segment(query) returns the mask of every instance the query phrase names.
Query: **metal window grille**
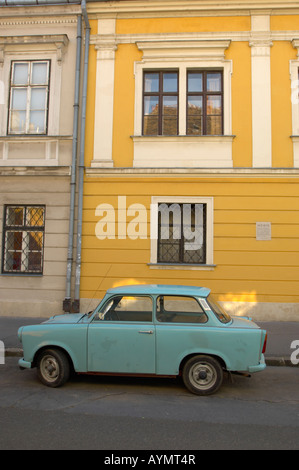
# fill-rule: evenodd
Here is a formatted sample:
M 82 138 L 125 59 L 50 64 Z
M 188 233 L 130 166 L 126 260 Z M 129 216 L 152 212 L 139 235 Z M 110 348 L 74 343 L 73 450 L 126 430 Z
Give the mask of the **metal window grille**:
M 206 264 L 206 204 L 192 204 L 162 203 L 158 205 L 158 255 L 157 259 L 158 263 L 191 264 Z
M 4 209 L 3 243 L 2 264 L 2 273 L 35 274 L 42 274 L 43 270 L 43 257 L 44 239 L 45 217 L 45 206 L 17 206 L 7 205 Z

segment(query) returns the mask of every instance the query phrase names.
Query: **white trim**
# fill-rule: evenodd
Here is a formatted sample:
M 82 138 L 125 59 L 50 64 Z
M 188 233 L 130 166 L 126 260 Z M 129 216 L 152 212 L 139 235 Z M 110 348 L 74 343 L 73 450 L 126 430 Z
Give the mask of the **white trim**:
M 69 41 L 66 35 L 48 35 L 43 37 L 43 41 L 39 42 L 35 36 L 27 36 L 0 38 L 0 46 L 3 45 L 3 58 L 2 67 L 0 67 L 0 81 L 6 83 L 10 83 L 10 67 L 12 61 L 21 60 L 27 61 L 34 60 L 39 61 L 48 59 L 51 63 L 50 71 L 49 90 L 48 130 L 46 136 L 58 135 L 60 126 L 60 113 L 56 111 L 59 110 L 61 105 L 62 54 L 66 49 Z M 4 104 L 1 110 L 0 117 L 0 135 L 3 136 L 7 134 L 8 96 L 9 88 L 4 86 Z
M 206 204 L 207 209 L 206 214 L 206 264 L 201 266 L 199 265 L 190 265 L 190 270 L 191 268 L 202 269 L 213 269 L 213 211 L 214 213 L 213 204 L 213 197 L 194 197 L 172 196 L 152 196 L 151 203 L 151 208 L 150 215 L 151 219 L 150 223 L 151 231 L 151 249 L 150 266 L 153 268 L 158 267 L 162 269 L 172 268 L 176 269 L 180 269 L 180 266 L 176 264 L 174 265 L 157 264 L 157 250 L 158 228 L 158 203 L 169 203 L 190 204 L 194 203 L 201 204 Z M 189 266 L 183 264 L 181 268 L 187 269 Z
M 133 167 L 138 168 L 156 168 L 187 167 L 194 168 L 199 167 L 211 168 L 224 167 L 233 167 L 232 154 L 232 144 L 234 136 L 198 136 L 182 135 L 180 136 L 132 136 L 134 144 L 134 156 Z
M 271 70 L 270 49 L 272 45 L 270 30 L 270 15 L 253 15 L 251 19 L 252 21 L 252 35 L 249 44 L 251 47 L 251 67 L 252 89 L 252 152 L 253 167 L 272 167 L 272 130 L 271 107 Z
M 115 19 L 105 19 L 103 20 L 98 20 L 98 35 L 92 38 L 91 43 L 95 45 L 95 49 L 97 53 L 96 80 L 95 107 L 94 130 L 94 146 L 93 159 L 91 163 L 91 167 L 113 167 L 112 151 L 113 133 L 113 115 L 115 68 L 115 52 L 117 48 L 115 40 Z
M 292 114 L 292 135 L 293 149 L 294 167 L 299 167 L 299 74 L 299 39 L 292 39 L 292 46 L 297 49 L 297 60 L 290 60 L 290 70 L 291 92 Z
M 299 178 L 299 167 L 295 168 L 253 168 L 249 167 L 239 168 L 209 168 L 208 170 L 205 168 L 159 168 L 144 168 L 120 167 L 111 169 L 105 168 L 101 169 L 86 167 L 86 177 L 103 178 L 131 178 L 132 176 L 143 178 L 182 178 L 184 179 L 189 178 L 193 179 L 198 177 L 203 178 L 295 178 Z

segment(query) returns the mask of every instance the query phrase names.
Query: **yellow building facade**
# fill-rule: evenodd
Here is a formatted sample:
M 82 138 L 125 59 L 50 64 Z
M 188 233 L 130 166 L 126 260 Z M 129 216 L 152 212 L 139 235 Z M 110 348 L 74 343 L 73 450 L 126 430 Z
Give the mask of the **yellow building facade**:
M 298 81 L 299 61 L 299 7 L 295 1 L 283 2 L 227 1 L 221 10 L 217 1 L 133 1 L 121 0 L 106 2 L 88 2 L 87 9 L 91 30 L 90 38 L 86 120 L 81 282 L 79 297 L 86 308 L 102 297 L 107 288 L 124 284 L 153 283 L 195 285 L 209 287 L 230 313 L 247 314 L 258 320 L 299 320 L 299 117 Z

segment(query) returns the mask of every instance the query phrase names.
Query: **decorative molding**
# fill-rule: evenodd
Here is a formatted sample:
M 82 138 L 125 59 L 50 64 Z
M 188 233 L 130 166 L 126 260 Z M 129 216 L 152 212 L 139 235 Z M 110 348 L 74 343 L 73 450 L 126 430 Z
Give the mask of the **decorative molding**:
M 36 25 L 52 25 L 73 24 L 77 24 L 77 19 L 57 19 L 59 18 L 51 19 L 43 19 L 39 18 L 41 19 L 15 20 L 1 20 L 0 22 L 0 26 L 3 27 L 19 26 Z
M 264 179 L 265 178 L 292 178 L 299 179 L 299 166 L 296 168 L 253 168 L 249 167 L 241 168 L 209 168 L 209 169 L 200 167 L 194 168 L 180 167 L 182 168 L 150 168 L 116 167 L 112 169 L 106 168 L 95 168 L 87 167 L 85 170 L 87 177 L 97 177 L 113 179 L 120 178 L 162 178 L 208 178 L 220 178 L 224 179 L 237 178 L 245 178 L 249 179 L 260 178 Z
M 3 65 L 5 52 L 13 48 L 15 51 L 15 47 L 20 48 L 26 48 L 26 50 L 30 49 L 33 46 L 37 46 L 41 50 L 49 50 L 49 48 L 55 48 L 57 55 L 57 61 L 60 66 L 69 42 L 68 36 L 65 34 L 60 34 L 58 35 L 34 35 L 12 36 L 0 36 L 0 65 Z
M 225 56 L 225 50 L 229 48 L 231 41 L 229 40 L 202 40 L 198 39 L 188 40 L 181 40 L 169 41 L 165 40 L 161 41 L 147 41 L 137 42 L 137 48 L 143 52 L 143 61 L 175 59 L 188 59 L 193 58 L 199 60 L 207 59 L 212 60 L 224 60 Z
M 0 167 L 0 177 L 15 176 L 52 176 L 59 177 L 57 176 L 68 177 L 71 175 L 71 166 L 59 166 L 55 167 L 47 166 L 35 166 L 28 167 L 18 165 L 20 166 L 12 166 Z
M 138 0 L 133 1 L 106 2 L 92 2 L 88 4 L 88 13 L 90 18 L 97 18 L 99 14 L 103 18 L 151 18 L 176 17 L 184 15 L 185 17 L 204 16 L 250 16 L 252 13 L 257 14 L 262 14 L 266 11 L 272 14 L 298 14 L 299 10 L 297 0 L 289 0 L 285 2 L 280 1 L 275 3 L 268 1 L 231 0 L 224 2 L 220 5 L 219 0 L 207 0 L 198 2 L 198 0 L 164 0 L 160 1 Z
M 270 56 L 270 49 L 273 45 L 273 43 L 270 32 L 266 31 L 266 32 L 252 32 L 249 41 L 249 45 L 252 49 L 251 52 L 251 56 L 254 57 L 265 57 Z
M 292 42 L 292 46 L 296 49 L 297 49 L 297 56 L 299 59 L 299 38 L 295 38 L 290 42 Z

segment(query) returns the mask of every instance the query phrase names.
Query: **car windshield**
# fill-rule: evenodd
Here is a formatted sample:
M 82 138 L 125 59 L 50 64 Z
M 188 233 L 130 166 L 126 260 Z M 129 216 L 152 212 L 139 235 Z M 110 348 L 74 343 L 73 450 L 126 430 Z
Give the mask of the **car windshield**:
M 229 323 L 231 320 L 231 318 L 229 314 L 227 314 L 217 301 L 214 299 L 212 295 L 209 295 L 207 298 L 208 303 L 212 310 L 220 321 L 223 323 Z

